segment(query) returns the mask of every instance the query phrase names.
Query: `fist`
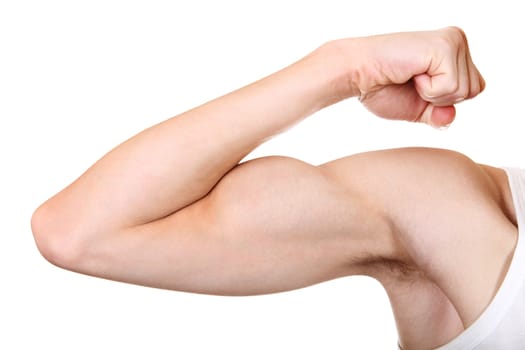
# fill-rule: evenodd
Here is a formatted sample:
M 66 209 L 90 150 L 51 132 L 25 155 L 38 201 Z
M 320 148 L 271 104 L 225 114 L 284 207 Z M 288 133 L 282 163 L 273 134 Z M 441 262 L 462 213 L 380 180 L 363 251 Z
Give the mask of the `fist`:
M 378 116 L 396 120 L 419 121 L 438 127 L 446 126 L 453 122 L 455 115 L 454 104 L 474 97 L 484 90 L 485 81 L 471 59 L 466 36 L 462 30 L 456 27 L 449 27 L 440 30 L 423 32 L 398 33 L 354 39 L 350 45 L 355 51 L 352 57 L 356 59 L 355 71 L 350 75 L 351 85 L 365 107 Z

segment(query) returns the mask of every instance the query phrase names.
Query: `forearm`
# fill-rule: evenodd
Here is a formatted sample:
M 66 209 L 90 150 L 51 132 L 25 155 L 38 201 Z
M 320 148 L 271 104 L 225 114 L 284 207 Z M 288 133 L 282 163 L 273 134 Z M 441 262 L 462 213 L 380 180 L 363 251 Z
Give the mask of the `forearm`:
M 105 227 L 137 225 L 163 217 L 203 197 L 218 181 L 227 172 L 259 144 L 297 123 L 312 113 L 349 95 L 343 72 L 338 62 L 342 62 L 340 55 L 326 45 L 294 64 L 268 77 L 145 130 L 117 147 L 102 158 L 75 182 L 53 199 L 68 213 L 61 213 L 77 223 L 83 220 L 103 222 Z

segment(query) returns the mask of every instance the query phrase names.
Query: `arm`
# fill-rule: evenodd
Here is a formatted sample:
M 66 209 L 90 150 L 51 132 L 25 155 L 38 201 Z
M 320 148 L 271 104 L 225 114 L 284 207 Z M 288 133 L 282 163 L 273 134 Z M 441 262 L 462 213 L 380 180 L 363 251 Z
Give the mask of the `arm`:
M 147 129 L 115 148 L 95 164 L 73 184 L 60 193 L 47 204 L 55 204 L 65 209 L 70 200 L 75 203 L 70 212 L 61 214 L 77 223 L 82 220 L 81 216 L 87 211 L 86 219 L 91 222 L 103 221 L 106 227 L 127 227 L 152 221 L 166 216 L 200 199 L 233 167 L 256 146 L 335 100 L 335 86 L 338 82 L 339 70 L 334 69 L 324 49 L 320 49 L 298 62 L 271 76 Z M 78 206 L 78 198 L 82 198 L 82 211 Z
M 502 169 L 477 164 L 462 154 L 447 150 L 424 148 L 404 148 L 363 153 L 336 160 L 319 166 L 343 190 L 351 191 L 355 198 L 365 198 L 376 205 L 388 217 L 393 234 L 383 234 L 393 239 L 392 245 L 400 247 L 391 255 L 373 253 L 366 263 L 364 273 L 378 279 L 386 289 L 392 305 L 400 337 L 406 348 L 434 348 L 449 341 L 475 321 L 492 299 L 503 280 L 512 257 L 517 238 L 516 219 L 506 174 Z
M 456 62 L 457 52 L 465 50 L 466 43 L 456 28 L 433 32 L 405 33 L 369 38 L 339 40 L 325 45 L 291 66 L 264 79 L 148 129 L 115 148 L 84 173 L 80 178 L 42 205 L 34 214 L 32 224 L 38 246 L 47 258 L 58 265 L 81 272 L 136 283 L 174 289 L 213 291 L 227 284 L 228 274 L 242 259 L 228 265 L 226 259 L 237 254 L 231 250 L 242 236 L 261 237 L 244 231 L 243 220 L 269 215 L 269 223 L 247 231 L 282 232 L 285 237 L 301 217 L 308 217 L 304 225 L 312 230 L 337 231 L 338 227 L 327 227 L 323 218 L 325 205 L 331 208 L 346 200 L 335 195 L 330 181 L 312 167 L 294 160 L 271 159 L 248 163 L 242 169 L 234 168 L 240 160 L 256 146 L 323 107 L 352 96 L 360 96 L 368 108 L 387 118 L 425 121 L 436 124 L 450 122 L 453 115 L 449 106 L 458 99 L 474 96 L 482 90 L 482 79 L 474 68 L 469 69 L 474 78 L 459 84 Z M 272 178 L 272 187 L 278 187 L 281 178 L 282 192 L 260 193 L 250 179 L 260 172 Z M 244 195 L 267 198 L 261 205 L 245 206 L 242 211 L 234 205 Z M 322 269 L 320 276 L 341 274 L 342 255 L 340 261 Z M 298 198 L 316 200 L 318 212 L 297 205 Z M 206 275 L 212 265 L 225 274 L 211 287 L 215 274 Z M 267 250 L 287 252 L 288 247 L 273 240 Z M 371 229 L 354 220 L 354 236 Z M 381 104 L 387 95 L 399 104 L 390 102 L 388 112 Z M 363 207 L 356 198 L 346 205 L 352 210 Z M 305 176 L 304 187 L 293 186 L 295 178 Z M 256 239 L 241 248 L 262 246 L 261 239 Z M 473 65 L 467 54 L 458 64 Z M 404 44 L 402 57 L 398 51 L 396 42 Z M 290 203 L 281 202 L 287 190 Z M 383 57 L 376 56 L 379 48 L 384 48 Z M 247 184 L 243 192 L 238 191 L 242 182 Z M 297 206 L 297 210 L 290 213 L 286 209 Z M 446 44 L 448 51 L 436 50 Z M 283 211 L 290 215 L 273 217 Z M 443 65 L 432 66 L 437 60 Z M 255 254 L 262 261 L 266 257 Z

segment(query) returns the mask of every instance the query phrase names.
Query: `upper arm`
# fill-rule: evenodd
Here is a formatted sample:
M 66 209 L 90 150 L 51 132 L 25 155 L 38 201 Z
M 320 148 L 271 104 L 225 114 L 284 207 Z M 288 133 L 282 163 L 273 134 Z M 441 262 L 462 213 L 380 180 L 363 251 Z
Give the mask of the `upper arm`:
M 364 153 L 334 161 L 323 165 L 334 179 L 343 186 L 347 186 L 377 204 L 392 223 L 400 239 L 404 240 L 403 245 L 413 248 L 413 252 L 429 252 L 423 246 L 434 246 L 440 243 L 432 234 L 438 232 L 443 235 L 455 236 L 457 241 L 473 232 L 480 236 L 484 231 L 476 229 L 487 225 L 502 217 L 500 194 L 492 180 L 481 167 L 463 154 L 448 150 L 424 148 L 402 148 Z M 449 242 L 442 240 L 444 250 Z
M 185 291 L 218 294 L 254 294 L 274 292 L 298 288 L 348 274 L 352 259 L 363 250 L 364 241 L 370 241 L 370 232 L 377 232 L 385 228 L 382 221 L 373 219 L 375 213 L 361 199 L 339 185 L 318 168 L 295 159 L 284 157 L 264 157 L 240 164 L 227 173 L 205 197 L 166 217 L 155 221 L 118 230 L 85 232 L 81 230 L 82 242 L 71 248 L 72 257 L 54 262 L 69 269 L 106 278 L 150 286 Z

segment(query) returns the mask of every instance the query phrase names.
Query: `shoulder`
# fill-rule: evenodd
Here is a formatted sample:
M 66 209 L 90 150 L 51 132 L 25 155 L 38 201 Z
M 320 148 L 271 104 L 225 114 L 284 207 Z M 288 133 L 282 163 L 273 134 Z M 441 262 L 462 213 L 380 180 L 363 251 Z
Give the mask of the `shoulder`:
M 479 177 L 482 173 L 478 165 L 464 154 L 454 151 L 445 149 L 418 147 L 409 147 L 393 149 L 381 150 L 362 153 L 342 158 L 320 165 L 325 171 L 340 178 L 357 172 L 366 173 L 374 178 L 384 176 L 384 171 L 388 171 L 388 177 L 395 181 L 400 180 L 417 177 L 422 180 L 426 178 L 432 178 L 436 173 L 456 176 L 465 176 L 472 180 L 472 176 Z M 442 178 L 443 183 L 447 178 Z M 379 170 L 385 170 L 380 173 Z
M 378 202 L 392 214 L 399 213 L 406 217 L 406 208 L 402 204 L 413 205 L 417 203 L 421 206 L 431 203 L 434 208 L 438 203 L 464 202 L 482 199 L 487 202 L 501 202 L 501 190 L 483 168 L 468 157 L 458 152 L 444 149 L 412 147 L 385 150 L 363 153 L 343 158 L 320 165 L 325 173 L 343 186 L 351 187 Z
M 365 197 L 389 218 L 399 235 L 417 236 L 417 244 L 427 244 L 426 239 L 432 239 L 432 235 L 438 234 L 442 237 L 451 236 L 456 238 L 478 233 L 478 237 L 490 227 L 494 229 L 502 222 L 509 222 L 505 208 L 505 186 L 502 182 L 498 169 L 492 168 L 494 172 L 488 172 L 488 167 L 481 166 L 463 154 L 450 150 L 427 148 L 402 148 L 364 153 L 336 160 L 319 166 L 342 187 L 350 188 L 360 196 Z
M 404 148 L 359 154 L 321 165 L 324 171 L 342 186 L 350 187 L 373 202 L 392 223 L 397 241 L 402 248 L 401 257 L 421 271 L 439 286 L 455 306 L 466 324 L 472 321 L 491 299 L 501 280 L 514 247 L 516 238 L 516 230 L 509 215 L 508 204 L 508 188 L 504 173 L 501 169 L 480 165 L 461 153 L 441 149 L 419 148 Z M 467 275 L 469 283 L 464 283 Z
M 348 188 L 374 206 L 390 222 L 398 245 L 403 248 L 397 250 L 398 256 L 406 256 L 407 263 L 416 265 L 419 269 L 426 270 L 429 266 L 442 268 L 439 274 L 444 276 L 461 264 L 465 265 L 463 260 L 470 253 L 470 261 L 475 265 L 488 252 L 500 246 L 504 242 L 508 244 L 513 225 L 506 214 L 502 187 L 496 182 L 493 174 L 489 175 L 486 169 L 463 154 L 450 150 L 427 148 L 403 148 L 364 153 L 340 159 L 319 166 L 343 188 Z

